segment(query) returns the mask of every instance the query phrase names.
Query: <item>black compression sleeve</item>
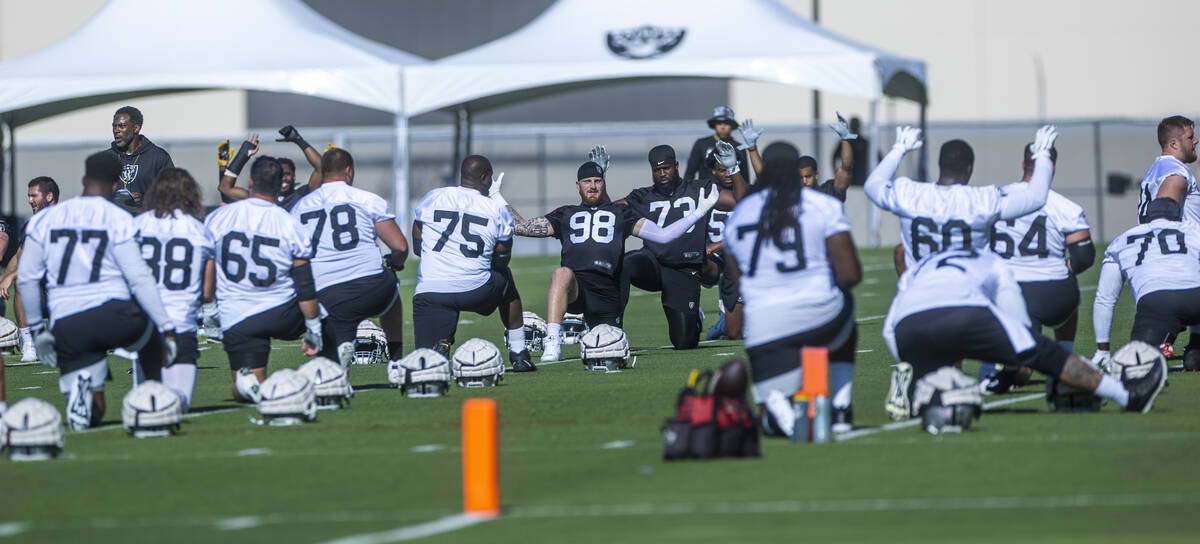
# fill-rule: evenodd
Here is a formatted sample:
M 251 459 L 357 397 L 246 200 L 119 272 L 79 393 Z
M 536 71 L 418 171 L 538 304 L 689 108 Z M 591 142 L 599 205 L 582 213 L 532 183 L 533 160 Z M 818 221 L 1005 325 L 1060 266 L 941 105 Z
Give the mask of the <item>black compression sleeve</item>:
M 249 159 L 251 149 L 255 148 L 254 144 L 248 141 L 243 141 L 236 154 L 226 168 L 226 173 L 235 177 L 239 175 L 241 170 Z
M 1094 262 L 1096 250 L 1091 238 L 1066 245 L 1070 260 L 1070 266 L 1072 273 L 1077 275 L 1082 273 L 1092 266 Z
M 316 299 L 315 284 L 310 263 L 306 262 L 305 264 L 293 267 L 291 273 L 298 299 L 302 301 L 312 300 Z

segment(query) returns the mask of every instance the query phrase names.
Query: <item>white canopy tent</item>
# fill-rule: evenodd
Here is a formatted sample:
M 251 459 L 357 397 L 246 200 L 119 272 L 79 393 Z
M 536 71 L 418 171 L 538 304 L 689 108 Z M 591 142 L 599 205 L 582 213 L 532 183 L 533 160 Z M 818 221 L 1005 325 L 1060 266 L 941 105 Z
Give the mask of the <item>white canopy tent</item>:
M 405 70 L 405 110 L 409 115 L 454 108 L 476 111 L 605 82 L 637 79 L 687 77 L 732 78 L 788 84 L 865 99 L 870 102 L 870 134 L 877 132 L 877 101 L 884 96 L 902 97 L 920 103 L 922 125 L 926 101 L 925 64 L 838 36 L 772 0 L 657 0 L 650 2 L 643 0 L 559 0 L 529 24 L 512 34 L 464 52 Z M 878 134 L 871 141 L 870 158 L 874 163 Z M 872 236 L 878 220 L 872 219 Z
M 393 163 L 397 214 L 405 213 L 407 202 L 407 119 L 402 105 L 404 67 L 428 62 L 423 58 L 365 39 L 329 21 L 299 0 L 207 0 L 203 2 L 167 2 L 156 0 L 110 0 L 95 15 L 66 38 L 36 52 L 0 64 L 0 118 L 10 129 L 45 117 L 118 100 L 190 90 L 237 89 L 293 93 L 329 99 L 393 113 L 397 135 Z M 120 29 L 137 29 L 133 42 Z M 130 46 L 137 48 L 133 58 L 122 59 Z

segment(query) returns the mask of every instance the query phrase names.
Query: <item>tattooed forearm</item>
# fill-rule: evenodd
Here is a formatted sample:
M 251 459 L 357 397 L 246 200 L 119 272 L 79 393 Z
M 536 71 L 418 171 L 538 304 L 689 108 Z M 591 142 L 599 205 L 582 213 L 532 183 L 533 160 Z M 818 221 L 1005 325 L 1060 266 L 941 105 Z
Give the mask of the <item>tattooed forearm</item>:
M 528 237 L 547 237 L 553 235 L 553 230 L 549 221 L 544 217 L 538 217 L 530 220 L 518 219 L 515 220 L 514 231 L 517 235 Z
M 507 209 L 517 223 L 525 222 L 526 221 L 517 211 L 512 205 L 506 205 Z

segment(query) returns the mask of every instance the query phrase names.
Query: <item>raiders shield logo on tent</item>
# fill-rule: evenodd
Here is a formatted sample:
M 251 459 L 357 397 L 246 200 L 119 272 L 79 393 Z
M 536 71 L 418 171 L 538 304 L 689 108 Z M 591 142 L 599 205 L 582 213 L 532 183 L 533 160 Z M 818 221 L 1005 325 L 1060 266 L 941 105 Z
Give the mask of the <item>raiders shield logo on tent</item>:
M 606 32 L 607 46 L 616 55 L 632 59 L 643 59 L 652 58 L 667 53 L 680 44 L 687 32 L 684 28 L 670 29 L 649 25 L 645 25 L 637 28 Z

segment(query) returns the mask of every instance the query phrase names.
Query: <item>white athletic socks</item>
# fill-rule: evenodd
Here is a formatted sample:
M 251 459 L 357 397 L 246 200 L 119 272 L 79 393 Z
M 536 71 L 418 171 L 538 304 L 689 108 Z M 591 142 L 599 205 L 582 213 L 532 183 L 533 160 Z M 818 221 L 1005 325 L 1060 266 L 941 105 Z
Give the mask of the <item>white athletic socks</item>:
M 194 387 L 197 369 L 196 364 L 175 364 L 168 367 L 164 367 L 161 372 L 164 385 L 179 395 L 184 401 L 185 409 L 190 406 L 192 396 Z
M 550 322 L 551 323 L 547 323 L 547 337 L 557 339 L 561 337 L 562 324 Z
M 19 329 L 21 340 L 23 345 L 33 346 L 33 339 L 31 329 L 27 327 Z
M 1129 394 L 1125 387 L 1121 382 L 1109 375 L 1105 374 L 1102 377 L 1100 384 L 1094 392 L 1097 396 L 1115 401 L 1122 407 L 1126 406 L 1129 399 Z
M 851 393 L 854 364 L 846 362 L 834 362 L 829 365 L 829 378 L 832 394 L 833 392 L 832 405 L 834 408 L 843 409 L 849 407 L 851 403 Z
M 526 347 L 525 340 L 525 332 L 523 327 L 519 327 L 515 329 L 508 329 L 506 332 L 506 336 L 510 352 L 519 353 L 525 351 Z

